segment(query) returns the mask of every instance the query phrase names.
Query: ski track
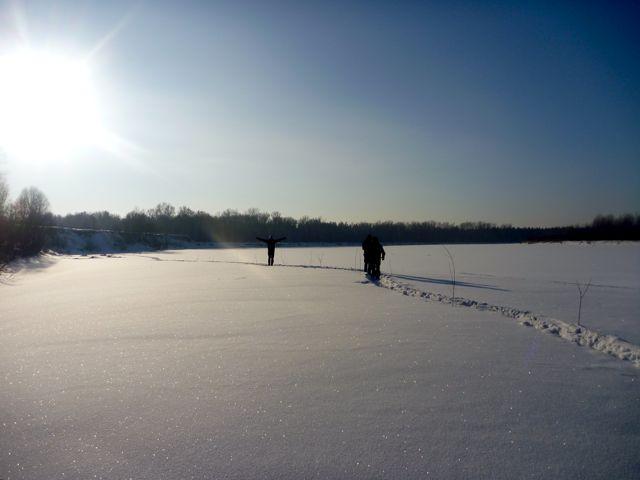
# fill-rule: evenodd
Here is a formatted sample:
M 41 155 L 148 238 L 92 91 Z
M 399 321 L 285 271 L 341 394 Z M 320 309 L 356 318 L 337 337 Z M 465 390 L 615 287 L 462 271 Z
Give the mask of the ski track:
M 581 346 L 586 346 L 594 350 L 608 354 L 618 359 L 631 362 L 635 367 L 640 368 L 640 347 L 613 335 L 607 335 L 585 327 L 572 324 L 556 319 L 535 314 L 529 311 L 510 307 L 489 304 L 461 297 L 452 297 L 445 295 L 417 289 L 394 279 L 392 274 L 382 274 L 379 280 L 370 283 L 402 294 L 406 296 L 415 297 L 431 302 L 436 302 L 486 311 L 499 313 L 506 317 L 517 320 L 521 325 L 534 328 L 542 332 L 553 335 Z M 266 266 L 264 263 L 220 260 L 205 260 L 165 259 L 155 256 L 140 254 L 136 256 L 162 261 L 194 263 L 202 262 Z M 277 264 L 278 267 L 336 270 L 362 272 L 358 269 L 345 267 L 314 265 L 290 264 Z

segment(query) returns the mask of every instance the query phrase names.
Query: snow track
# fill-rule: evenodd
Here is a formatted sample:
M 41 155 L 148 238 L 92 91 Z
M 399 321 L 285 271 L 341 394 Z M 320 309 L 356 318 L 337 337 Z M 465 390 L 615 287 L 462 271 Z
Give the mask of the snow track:
M 640 367 L 640 347 L 615 336 L 603 334 L 585 327 L 567 323 L 560 320 L 536 315 L 531 312 L 510 307 L 493 305 L 469 299 L 458 297 L 453 298 L 445 295 L 419 290 L 397 281 L 390 275 L 382 275 L 377 285 L 401 293 L 406 296 L 417 297 L 429 301 L 442 303 L 500 313 L 504 316 L 518 320 L 521 325 L 532 327 L 545 333 L 551 334 L 582 346 L 587 346 L 597 351 L 603 352 L 622 360 L 631 361 L 635 367 Z

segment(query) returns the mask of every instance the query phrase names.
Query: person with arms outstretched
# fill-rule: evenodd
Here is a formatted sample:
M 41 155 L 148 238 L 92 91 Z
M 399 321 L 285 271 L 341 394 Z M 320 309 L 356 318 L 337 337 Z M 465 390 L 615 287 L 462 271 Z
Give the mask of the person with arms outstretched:
M 268 266 L 272 266 L 274 262 L 275 247 L 277 243 L 286 239 L 286 237 L 282 237 L 274 240 L 273 236 L 269 236 L 269 238 L 265 239 L 260 237 L 256 237 L 256 239 L 267 244 L 268 254 Z

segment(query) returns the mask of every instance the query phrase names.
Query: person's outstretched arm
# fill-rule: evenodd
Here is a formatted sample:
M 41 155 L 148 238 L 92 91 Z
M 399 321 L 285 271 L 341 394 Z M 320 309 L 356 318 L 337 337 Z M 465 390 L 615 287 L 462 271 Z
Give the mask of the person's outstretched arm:
M 275 242 L 279 242 L 282 241 L 286 239 L 286 237 L 282 237 L 277 239 L 276 238 Z
M 269 240 L 260 237 L 256 237 L 257 240 L 267 243 L 268 241 Z

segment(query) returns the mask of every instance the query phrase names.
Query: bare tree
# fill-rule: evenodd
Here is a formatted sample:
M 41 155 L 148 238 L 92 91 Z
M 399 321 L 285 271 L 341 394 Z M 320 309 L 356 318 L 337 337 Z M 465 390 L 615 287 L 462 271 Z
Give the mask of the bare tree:
M 10 235 L 9 230 L 9 223 L 8 218 L 9 208 L 8 201 L 9 189 L 4 177 L 0 173 L 0 272 L 2 271 L 4 264 L 8 261 L 9 239 Z
M 446 246 L 442 245 L 446 252 L 449 258 L 450 263 L 449 264 L 450 274 L 452 282 L 452 307 L 455 303 L 455 293 L 456 279 L 456 275 L 454 257 Z
M 586 285 L 582 285 L 578 282 L 576 282 L 577 290 L 578 288 L 579 298 L 578 321 L 577 323 L 579 327 L 581 324 L 581 312 L 582 302 L 584 297 L 589 289 L 589 288 L 591 284 L 591 278 L 588 283 Z
M 8 212 L 8 204 L 9 188 L 7 183 L 4 177 L 0 173 L 0 219 L 6 216 Z
M 23 189 L 13 205 L 13 214 L 17 222 L 30 225 L 36 225 L 40 223 L 49 212 L 49 202 L 44 193 L 35 187 L 31 187 Z
M 45 233 L 41 227 L 50 215 L 49 208 L 49 202 L 44 194 L 38 189 L 34 187 L 30 187 L 23 190 L 13 204 L 11 210 L 9 222 L 13 224 L 12 228 L 13 232 L 11 243 L 12 243 L 13 255 L 23 256 L 34 255 L 41 251 L 44 247 L 46 242 Z
M 161 202 L 154 208 L 149 210 L 148 215 L 151 217 L 157 217 L 155 218 L 166 217 L 171 218 L 175 216 L 176 211 L 175 207 L 165 202 Z

